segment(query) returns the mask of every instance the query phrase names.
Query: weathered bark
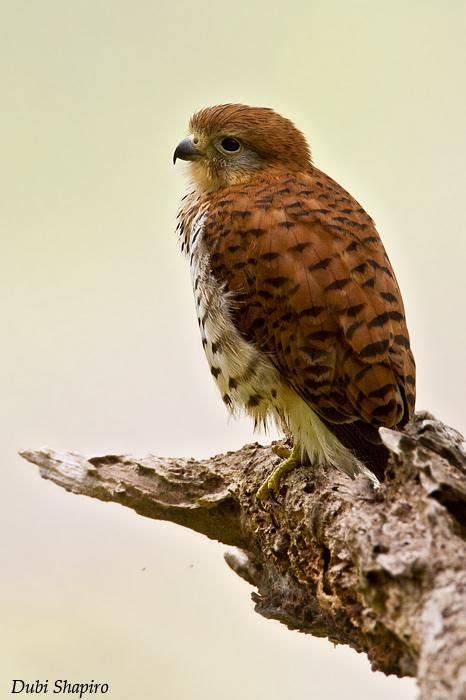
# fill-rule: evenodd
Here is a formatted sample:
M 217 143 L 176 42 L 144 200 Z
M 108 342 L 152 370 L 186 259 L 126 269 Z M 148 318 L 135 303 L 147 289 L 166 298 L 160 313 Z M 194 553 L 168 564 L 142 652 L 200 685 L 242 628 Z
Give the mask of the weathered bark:
M 374 669 L 400 676 L 417 676 L 423 700 L 465 700 L 466 694 L 466 465 L 461 435 L 422 412 L 403 434 L 382 429 L 384 441 L 391 451 L 390 468 L 384 482 L 377 490 L 363 478 L 354 481 L 333 469 L 302 467 L 287 476 L 278 497 L 261 506 L 254 496 L 258 487 L 278 459 L 269 448 L 255 444 L 203 461 L 156 457 L 108 456 L 90 458 L 46 449 L 21 453 L 24 457 L 39 466 L 41 475 L 69 491 L 128 506 L 144 516 L 172 521 L 239 549 L 226 555 L 228 566 L 258 589 L 252 595 L 260 615 L 280 620 L 290 628 L 346 644 L 367 654 Z

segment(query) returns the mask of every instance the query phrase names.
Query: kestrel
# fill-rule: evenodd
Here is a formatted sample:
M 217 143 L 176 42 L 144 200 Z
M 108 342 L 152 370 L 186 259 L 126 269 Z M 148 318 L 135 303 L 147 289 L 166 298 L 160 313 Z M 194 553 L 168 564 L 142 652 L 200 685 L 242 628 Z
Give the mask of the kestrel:
M 173 156 L 189 162 L 189 192 L 183 197 L 177 228 L 182 249 L 189 261 L 202 342 L 214 379 L 229 410 L 243 409 L 260 425 L 274 420 L 292 439 L 294 447 L 257 492 L 261 500 L 278 489 L 282 476 L 300 463 L 333 465 L 353 477 L 361 472 L 373 478 L 382 476 L 388 456 L 379 436 L 378 427 L 402 428 L 413 413 L 415 401 L 415 368 L 400 291 L 391 266 L 372 219 L 342 187 L 312 164 L 309 147 L 302 133 L 288 120 L 270 109 L 229 104 L 203 109 L 190 118 L 189 136 L 179 143 Z

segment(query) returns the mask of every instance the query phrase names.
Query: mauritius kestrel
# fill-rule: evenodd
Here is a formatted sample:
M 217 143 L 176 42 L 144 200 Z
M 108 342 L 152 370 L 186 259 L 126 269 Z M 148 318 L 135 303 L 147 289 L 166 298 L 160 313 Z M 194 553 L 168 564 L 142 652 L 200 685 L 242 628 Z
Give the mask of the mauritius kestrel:
M 173 157 L 188 161 L 189 189 L 182 201 L 177 228 L 182 248 L 189 261 L 202 342 L 213 377 L 229 410 L 243 409 L 260 425 L 274 420 L 293 440 L 292 452 L 276 468 L 258 491 L 258 498 L 266 499 L 270 491 L 277 491 L 284 474 L 301 463 L 332 465 L 353 477 L 360 473 L 382 476 L 388 455 L 379 438 L 378 427 L 402 428 L 413 413 L 415 401 L 415 369 L 400 290 L 374 223 L 361 206 L 336 182 L 313 165 L 306 139 L 293 123 L 268 108 L 255 108 L 232 103 L 203 109 L 190 118 L 189 136 L 179 143 Z

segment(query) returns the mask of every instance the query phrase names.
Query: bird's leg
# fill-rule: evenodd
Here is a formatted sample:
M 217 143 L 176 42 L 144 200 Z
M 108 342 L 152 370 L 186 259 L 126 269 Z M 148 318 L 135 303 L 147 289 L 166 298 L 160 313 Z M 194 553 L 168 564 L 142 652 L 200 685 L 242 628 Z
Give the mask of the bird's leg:
M 256 496 L 259 500 L 264 501 L 267 499 L 271 491 L 277 493 L 279 489 L 281 479 L 286 474 L 302 463 L 301 447 L 298 443 L 294 443 L 292 450 L 288 454 L 287 458 L 282 461 L 272 472 L 268 478 L 266 479 L 257 492 Z M 280 456 L 283 456 L 283 450 L 277 451 L 274 449 L 273 451 Z M 285 447 L 276 445 L 275 447 Z

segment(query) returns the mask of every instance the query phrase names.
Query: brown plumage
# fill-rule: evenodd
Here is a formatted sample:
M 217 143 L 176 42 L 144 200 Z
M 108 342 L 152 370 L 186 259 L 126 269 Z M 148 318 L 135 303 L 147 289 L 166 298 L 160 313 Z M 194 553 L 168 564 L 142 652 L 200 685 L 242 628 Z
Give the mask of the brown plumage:
M 213 287 L 222 307 L 222 320 L 203 319 L 216 335 L 231 334 L 229 323 L 248 349 L 258 353 L 254 361 L 269 364 L 278 375 L 271 379 L 295 393 L 341 443 L 332 458 L 324 445 L 311 456 L 302 416 L 294 431 L 289 398 L 275 401 L 271 389 L 256 391 L 251 405 L 250 394 L 235 396 L 231 390 L 225 397 L 224 387 L 238 380 L 228 376 L 220 387 L 228 406 L 241 405 L 260 421 L 271 415 L 292 432 L 304 455 L 331 462 L 353 474 L 359 469 L 345 466 L 341 444 L 355 457 L 354 464 L 365 464 L 381 476 L 387 456 L 377 434 L 379 426 L 402 427 L 413 413 L 415 400 L 415 369 L 400 291 L 389 261 L 371 218 L 339 184 L 313 166 L 305 139 L 292 123 L 268 109 L 228 105 L 201 110 L 190 122 L 192 152 L 176 155 L 191 160 L 192 188 L 181 209 L 181 245 L 190 257 L 196 294 L 212 295 Z M 230 361 L 219 362 L 218 374 L 230 373 Z M 196 246 L 202 246 L 202 271 L 199 275 L 199 257 Z M 215 354 L 206 350 L 211 366 Z M 313 439 L 319 441 L 319 428 L 315 428 Z M 204 304 L 204 315 L 209 315 L 209 304 Z M 231 152 L 236 140 L 239 149 Z

